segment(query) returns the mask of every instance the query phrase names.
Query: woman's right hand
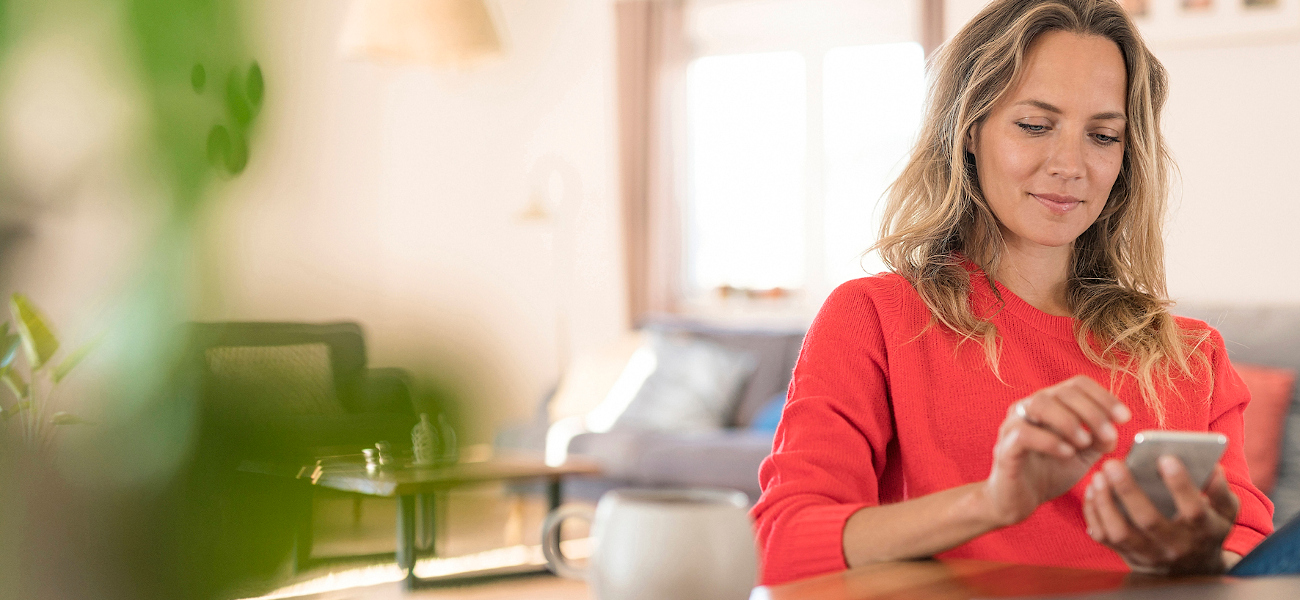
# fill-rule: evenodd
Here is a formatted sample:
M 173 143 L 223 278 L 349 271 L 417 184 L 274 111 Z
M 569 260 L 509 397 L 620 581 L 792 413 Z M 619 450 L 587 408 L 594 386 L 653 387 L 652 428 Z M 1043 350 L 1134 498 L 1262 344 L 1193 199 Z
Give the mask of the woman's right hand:
M 993 468 L 981 491 L 992 519 L 1001 527 L 1023 521 L 1041 504 L 1063 494 L 1075 485 L 1101 457 L 1116 448 L 1117 434 L 1114 424 L 1128 422 L 1132 413 L 1112 394 L 1092 378 L 1081 375 L 1041 390 L 1013 404 L 999 430 L 999 437 L 994 449 Z

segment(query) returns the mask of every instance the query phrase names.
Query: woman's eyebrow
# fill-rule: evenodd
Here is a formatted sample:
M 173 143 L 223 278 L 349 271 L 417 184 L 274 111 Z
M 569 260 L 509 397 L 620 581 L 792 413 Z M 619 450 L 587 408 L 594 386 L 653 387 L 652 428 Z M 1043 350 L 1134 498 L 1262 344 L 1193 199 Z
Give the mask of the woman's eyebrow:
M 1054 105 L 1040 100 L 1032 99 L 1026 99 L 1015 103 L 1013 106 L 1024 105 L 1032 106 L 1057 114 L 1063 114 L 1062 110 Z M 1090 120 L 1108 120 L 1112 119 L 1126 121 L 1126 116 L 1121 112 L 1111 111 L 1109 112 L 1104 112 L 1093 115 Z

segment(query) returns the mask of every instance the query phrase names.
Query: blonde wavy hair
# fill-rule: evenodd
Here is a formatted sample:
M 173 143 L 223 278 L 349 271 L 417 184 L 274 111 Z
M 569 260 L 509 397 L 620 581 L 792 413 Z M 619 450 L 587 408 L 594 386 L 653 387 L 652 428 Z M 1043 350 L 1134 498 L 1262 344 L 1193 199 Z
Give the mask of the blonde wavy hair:
M 973 156 L 966 151 L 963 142 L 1018 80 L 1029 46 L 1042 33 L 1058 30 L 1107 38 L 1118 44 L 1127 70 L 1127 120 L 1122 167 L 1105 206 L 1095 223 L 1074 241 L 1066 301 L 1076 320 L 1075 336 L 1087 358 L 1112 370 L 1112 388 L 1118 388 L 1122 373 L 1136 378 L 1144 401 L 1163 425 L 1165 409 L 1159 399 L 1159 388 L 1173 389 L 1174 376 L 1193 377 L 1193 359 L 1208 367 L 1208 360 L 1196 349 L 1209 335 L 1180 328 L 1168 310 L 1162 229 L 1173 164 L 1158 126 L 1167 92 L 1167 73 L 1142 40 L 1121 5 L 1113 0 L 999 0 L 992 2 L 935 54 L 930 65 L 931 81 L 923 128 L 908 163 L 889 190 L 879 240 L 874 246 L 887 266 L 913 285 L 937 321 L 966 339 L 981 342 L 994 373 L 998 374 L 999 340 L 996 328 L 986 316 L 976 315 L 970 302 L 970 277 L 956 253 L 962 253 L 988 273 L 997 273 L 1004 246 L 998 222 L 979 188 Z

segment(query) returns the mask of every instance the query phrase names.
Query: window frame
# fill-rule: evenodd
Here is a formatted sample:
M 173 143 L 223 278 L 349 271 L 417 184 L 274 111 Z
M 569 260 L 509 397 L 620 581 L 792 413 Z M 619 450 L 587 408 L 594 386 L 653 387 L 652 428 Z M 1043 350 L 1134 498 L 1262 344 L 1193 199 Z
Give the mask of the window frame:
M 826 255 L 827 166 L 824 127 L 824 79 L 826 54 L 840 47 L 911 42 L 924 45 L 921 33 L 923 2 L 894 3 L 888 6 L 899 11 L 893 17 L 908 24 L 888 31 L 857 31 L 851 22 L 841 23 L 830 31 L 811 37 L 778 33 L 762 37 L 746 35 L 744 31 L 709 38 L 709 33 L 692 21 L 692 8 L 716 8 L 726 4 L 735 9 L 748 5 L 757 9 L 782 2 L 728 1 L 711 0 L 688 7 L 687 18 L 691 49 L 686 61 L 688 65 L 704 57 L 767 52 L 797 52 L 803 57 L 805 66 L 805 151 L 803 162 L 804 224 L 804 285 L 783 294 L 764 293 L 758 290 L 738 290 L 723 297 L 717 289 L 697 289 L 691 277 L 691 206 L 693 202 L 689 159 L 690 139 L 684 100 L 673 116 L 681 125 L 681 135 L 675 136 L 674 145 L 676 185 L 681 201 L 679 229 L 682 233 L 678 284 L 677 313 L 710 320 L 771 321 L 775 322 L 806 321 L 814 314 L 836 283 L 830 281 Z M 793 0 L 801 3 L 805 10 L 817 11 L 818 6 L 849 6 L 851 0 Z M 764 29 L 764 23 L 754 23 L 754 29 Z M 885 3 L 869 3 L 882 10 Z M 779 27 L 767 31 L 785 31 Z M 684 87 L 684 97 L 691 92 Z

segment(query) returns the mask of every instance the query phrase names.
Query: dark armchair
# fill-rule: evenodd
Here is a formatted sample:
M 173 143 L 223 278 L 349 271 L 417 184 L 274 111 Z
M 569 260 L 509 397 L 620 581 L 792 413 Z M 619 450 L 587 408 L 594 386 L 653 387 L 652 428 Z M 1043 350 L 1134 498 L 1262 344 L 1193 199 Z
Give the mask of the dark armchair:
M 241 470 L 241 465 L 253 464 L 294 466 L 308 463 L 319 448 L 350 447 L 353 453 L 384 439 L 399 447 L 409 443 L 411 429 L 418 420 L 412 402 L 410 379 L 402 369 L 368 369 L 363 333 L 356 323 L 325 323 L 226 322 L 189 324 L 180 383 L 196 397 L 198 415 L 194 451 L 180 479 L 180 499 L 190 543 L 185 545 L 189 563 L 207 583 L 201 585 L 222 595 L 259 592 L 271 584 L 291 553 L 300 564 L 311 555 L 312 487 L 292 478 Z
M 305 323 L 228 322 L 191 324 L 189 332 L 189 358 L 200 378 L 203 418 L 206 432 L 238 445 L 233 450 L 243 458 L 307 459 L 314 448 L 338 446 L 368 446 L 385 439 L 401 446 L 418 420 L 412 405 L 410 379 L 402 369 L 368 369 L 363 333 L 356 323 L 309 324 Z

